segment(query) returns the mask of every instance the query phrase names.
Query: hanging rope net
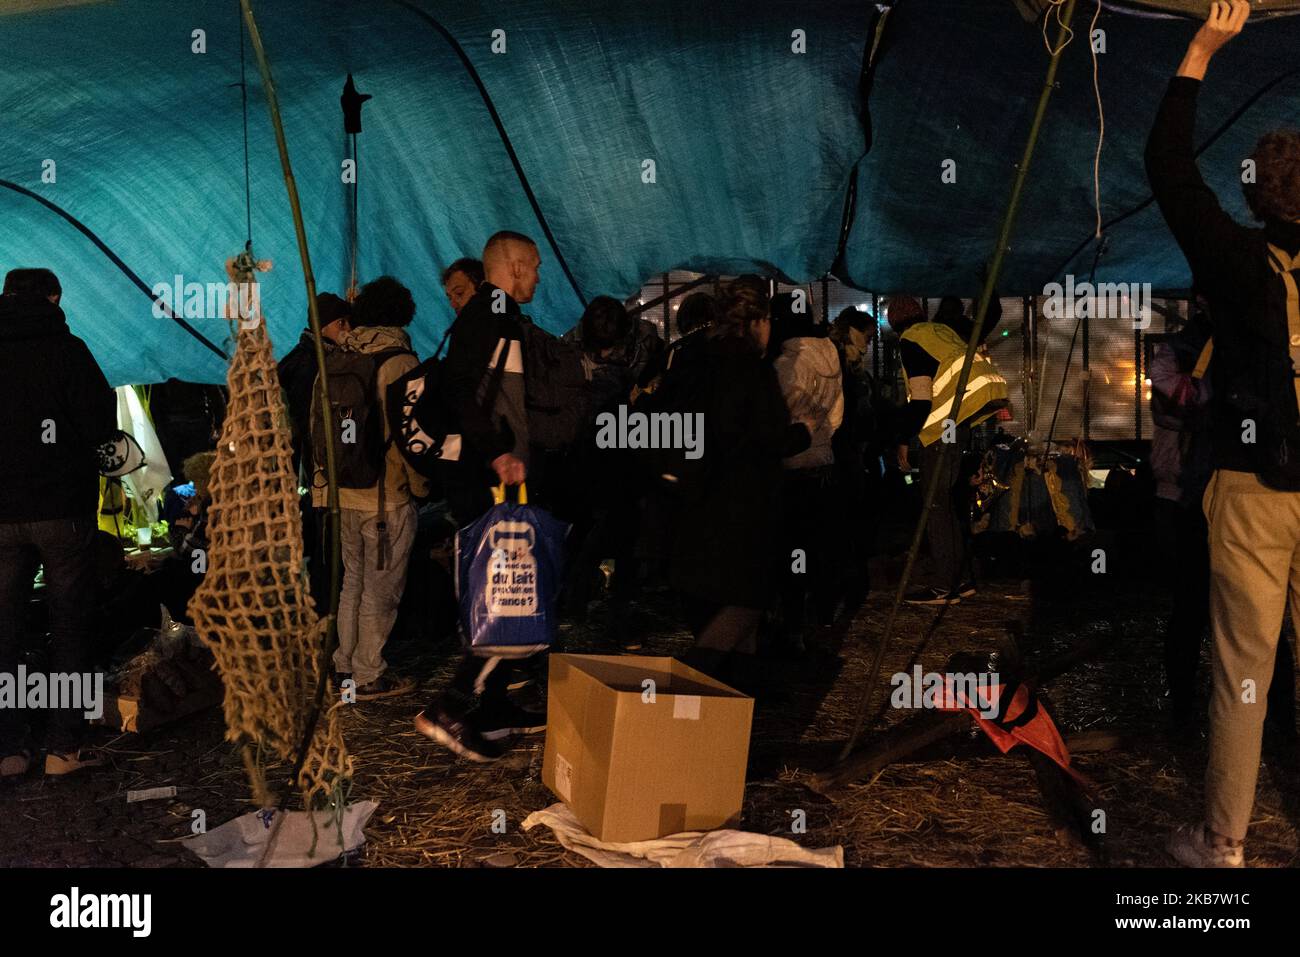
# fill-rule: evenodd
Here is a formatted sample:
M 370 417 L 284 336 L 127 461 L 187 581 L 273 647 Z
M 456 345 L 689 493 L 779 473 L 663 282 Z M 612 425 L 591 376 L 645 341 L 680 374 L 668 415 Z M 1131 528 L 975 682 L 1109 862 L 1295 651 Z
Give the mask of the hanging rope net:
M 210 477 L 208 571 L 188 606 L 199 634 L 213 652 L 225 685 L 224 710 L 227 740 L 241 744 L 255 802 L 264 809 L 276 804 L 266 784 L 264 762 L 267 757 L 294 763 L 313 716 L 328 621 L 317 616 L 305 579 L 297 478 L 292 467 L 290 437 L 269 335 L 255 307 L 248 320 L 239 322 L 237 348 L 228 373 L 229 403 Z M 353 771 L 337 720 L 337 703 L 318 717 L 296 782 L 307 810 L 342 807 Z M 336 700 L 331 687 L 325 700 Z

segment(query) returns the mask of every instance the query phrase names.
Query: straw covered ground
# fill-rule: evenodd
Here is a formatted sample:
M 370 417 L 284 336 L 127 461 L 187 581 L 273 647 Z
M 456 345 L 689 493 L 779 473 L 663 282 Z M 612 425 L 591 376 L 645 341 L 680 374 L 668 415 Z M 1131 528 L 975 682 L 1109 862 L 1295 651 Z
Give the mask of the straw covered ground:
M 1021 581 L 986 582 L 978 596 L 942 613 L 906 608 L 883 666 L 863 741 L 870 745 L 882 729 L 915 714 L 887 707 L 887 676 L 919 665 L 941 671 L 951 653 L 1006 651 L 1005 636 L 1012 633 L 1028 671 L 1075 649 L 1094 653 L 1046 686 L 1046 702 L 1066 738 L 1079 744 L 1074 764 L 1098 784 L 1106 831 L 1085 841 L 1064 821 L 1053 819 L 1029 762 L 1016 751 L 1000 756 L 976 732 L 964 731 L 860 782 L 819 795 L 807 786 L 813 773 L 831 763 L 848 734 L 890 604 L 884 586 L 893 566 L 878 569 L 879 586 L 846 628 L 815 632 L 804 658 L 773 657 L 768 666 L 788 684 L 788 698 L 757 708 L 742 828 L 815 846 L 842 845 L 850 867 L 949 866 L 1166 866 L 1162 842 L 1170 826 L 1197 818 L 1206 750 L 1204 729 L 1172 726 L 1161 696 L 1159 635 L 1167 609 L 1145 584 L 1116 585 L 1111 581 L 1027 589 Z M 405 641 L 391 650 L 393 669 L 420 677 L 422 690 L 409 696 L 347 707 L 343 730 L 358 767 L 352 796 L 378 800 L 365 848 L 348 866 L 536 867 L 592 865 L 559 845 L 545 827 L 524 833 L 519 824 L 529 813 L 555 803 L 540 779 L 544 735 L 516 740 L 506 759 L 487 767 L 460 761 L 416 733 L 410 720 L 453 665 L 452 646 Z M 250 809 L 240 758 L 223 738 L 219 709 L 141 735 L 100 733 L 112 766 L 50 783 L 32 775 L 0 791 L 0 865 L 201 866 L 180 844 L 199 809 L 211 828 Z M 1251 866 L 1296 866 L 1300 820 L 1300 776 L 1295 745 L 1269 733 L 1247 854 Z M 633 625 L 649 636 L 643 654 L 677 654 L 690 644 L 665 593 L 646 593 L 634 609 Z M 606 607 L 596 602 L 587 622 L 563 627 L 565 651 L 598 651 Z M 168 785 L 179 788 L 176 798 L 127 804 L 126 791 Z M 505 811 L 505 834 L 492 829 L 497 809 Z M 791 833 L 798 817 L 807 820 L 804 833 Z

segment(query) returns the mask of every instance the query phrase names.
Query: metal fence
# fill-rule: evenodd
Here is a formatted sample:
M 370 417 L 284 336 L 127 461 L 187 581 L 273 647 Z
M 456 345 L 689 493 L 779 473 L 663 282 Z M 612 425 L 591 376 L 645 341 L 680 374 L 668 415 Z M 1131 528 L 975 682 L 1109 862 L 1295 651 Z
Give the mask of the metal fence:
M 988 353 L 1008 383 L 1011 398 L 1010 419 L 999 423 L 1008 433 L 1046 439 L 1050 430 L 1056 439 L 1084 438 L 1091 441 L 1143 440 L 1151 438 L 1150 387 L 1146 376 L 1152 342 L 1186 322 L 1189 306 L 1186 294 L 1154 295 L 1149 325 L 1140 329 L 1129 319 L 1053 317 L 1044 296 L 1002 297 L 1003 320 L 987 341 Z M 774 291 L 806 290 L 815 317 L 831 322 L 846 307 L 862 308 L 877 318 L 878 333 L 873 344 L 872 367 L 881 386 L 903 401 L 897 341 L 884 319 L 889 297 L 858 290 L 830 278 L 799 286 L 772 283 Z M 695 291 L 718 292 L 732 276 L 713 277 L 686 271 L 673 271 L 657 277 L 626 303 L 656 324 L 668 340 L 677 337 L 674 315 L 684 297 Z M 939 298 L 918 297 L 931 317 L 938 308 Z M 975 307 L 971 299 L 965 299 L 968 312 Z

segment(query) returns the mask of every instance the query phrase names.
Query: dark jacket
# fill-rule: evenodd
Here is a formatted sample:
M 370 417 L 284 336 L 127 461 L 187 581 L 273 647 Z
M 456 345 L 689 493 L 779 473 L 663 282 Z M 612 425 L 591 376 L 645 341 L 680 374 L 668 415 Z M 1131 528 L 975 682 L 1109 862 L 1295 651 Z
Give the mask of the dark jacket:
M 654 322 L 637 316 L 630 324 L 628 334 L 624 340 L 616 345 L 609 356 L 601 361 L 619 365 L 628 370 L 628 374 L 634 382 L 639 381 L 651 362 L 657 362 L 660 366 L 667 347 Z M 584 339 L 582 323 L 579 322 L 560 338 L 566 341 L 576 343 L 586 351 L 590 351 Z
M 98 463 L 95 446 L 112 438 L 116 425 L 116 396 L 84 342 L 70 333 L 62 310 L 41 296 L 0 296 L 0 406 L 7 411 L 6 454 L 0 473 L 0 524 L 71 518 L 94 522 L 98 498 Z
M 637 317 L 632 324 L 627 338 L 612 350 L 611 354 L 603 358 L 589 348 L 583 337 L 583 329 L 581 321 L 561 337 L 564 341 L 575 343 L 583 349 L 592 365 L 590 392 L 593 410 L 605 410 L 612 400 L 621 397 L 621 401 L 627 402 L 633 386 L 640 385 L 643 389 L 654 376 L 663 372 L 669 347 L 664 343 L 654 323 Z
M 616 353 L 617 357 L 627 366 L 633 381 L 639 381 L 649 366 L 663 356 L 667 348 L 654 323 L 642 318 L 637 318 L 628 341 Z
M 1254 418 L 1262 431 L 1269 415 L 1295 409 L 1285 314 L 1268 307 L 1269 293 L 1279 282 L 1268 261 L 1267 245 L 1273 243 L 1293 255 L 1300 250 L 1300 223 L 1270 222 L 1262 228 L 1244 228 L 1225 212 L 1199 172 L 1194 155 L 1194 127 L 1199 80 L 1175 76 L 1162 103 L 1146 149 L 1146 165 L 1153 192 L 1172 233 L 1187 258 L 1197 291 L 1206 295 L 1214 322 L 1214 360 L 1211 366 L 1213 467 L 1254 473 L 1264 468 L 1265 436 L 1253 444 L 1243 442 L 1243 419 Z
M 499 349 L 509 349 L 512 342 L 521 342 L 523 318 L 518 304 L 504 292 L 504 312 L 493 312 L 494 294 L 501 292 L 492 283 L 483 282 L 452 325 L 443 373 L 443 397 L 458 422 L 464 445 L 463 461 L 485 466 L 501 455 L 512 452 L 527 460 L 527 428 L 524 407 L 522 366 L 515 370 L 508 353 L 500 385 L 494 388 L 491 383 Z
M 701 377 L 709 386 L 700 393 L 704 424 L 704 460 L 707 464 L 701 495 L 681 507 L 675 516 L 670 581 L 681 593 L 718 604 L 764 609 L 772 598 L 779 556 L 772 547 L 780 515 L 783 454 L 788 451 L 788 413 L 773 366 L 765 362 L 748 341 L 735 338 L 706 338 L 695 347 L 677 350 L 673 372 Z
M 964 313 L 959 317 L 950 318 L 945 317 L 938 320 L 951 327 L 963 340 L 968 342 L 974 329 L 974 323 L 975 313 L 978 308 L 978 298 L 972 302 L 970 315 Z M 981 345 L 985 343 L 1002 319 L 1002 308 L 999 293 L 995 288 L 992 293 L 984 324 L 979 341 Z
M 1195 378 L 1194 371 L 1208 340 L 1208 329 L 1199 324 L 1189 324 L 1167 340 L 1159 343 L 1154 351 L 1148 371 L 1152 391 L 1151 408 L 1153 427 L 1149 464 L 1156 482 L 1156 496 L 1190 508 L 1200 508 L 1201 500 L 1212 471 L 1209 410 L 1212 405 L 1212 389 L 1208 378 Z
M 310 330 L 305 330 L 294 348 L 281 359 L 277 367 L 281 387 L 284 391 L 288 413 L 292 428 L 293 456 L 294 467 L 297 472 L 304 457 L 308 464 L 308 475 L 311 470 L 312 461 L 310 418 L 313 394 L 319 369 L 315 352 L 314 337 Z M 324 337 L 323 342 L 326 354 L 338 347 L 329 339 Z

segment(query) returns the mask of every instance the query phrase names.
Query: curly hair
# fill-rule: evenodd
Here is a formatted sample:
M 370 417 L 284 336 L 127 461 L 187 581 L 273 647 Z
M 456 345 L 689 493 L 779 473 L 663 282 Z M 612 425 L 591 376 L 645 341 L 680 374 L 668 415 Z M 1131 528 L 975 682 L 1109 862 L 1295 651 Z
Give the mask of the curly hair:
M 214 451 L 203 451 L 192 455 L 183 460 L 182 467 L 182 472 L 186 479 L 194 484 L 196 493 L 200 496 L 206 496 L 209 492 L 211 468 L 216 456 Z
M 411 293 L 405 286 L 391 276 L 382 276 L 363 286 L 352 306 L 352 326 L 357 327 L 369 327 L 380 326 L 403 327 L 408 326 L 414 318 L 416 306 Z
M 741 276 L 731 283 L 719 304 L 718 313 L 714 326 L 714 336 L 719 338 L 734 337 L 748 337 L 751 326 L 755 323 L 770 318 L 770 302 L 762 280 L 753 276 Z
M 1255 181 L 1242 186 L 1248 206 L 1255 218 L 1261 221 L 1300 221 L 1300 130 L 1278 130 L 1266 134 L 1260 139 L 1251 158 L 1255 165 Z

